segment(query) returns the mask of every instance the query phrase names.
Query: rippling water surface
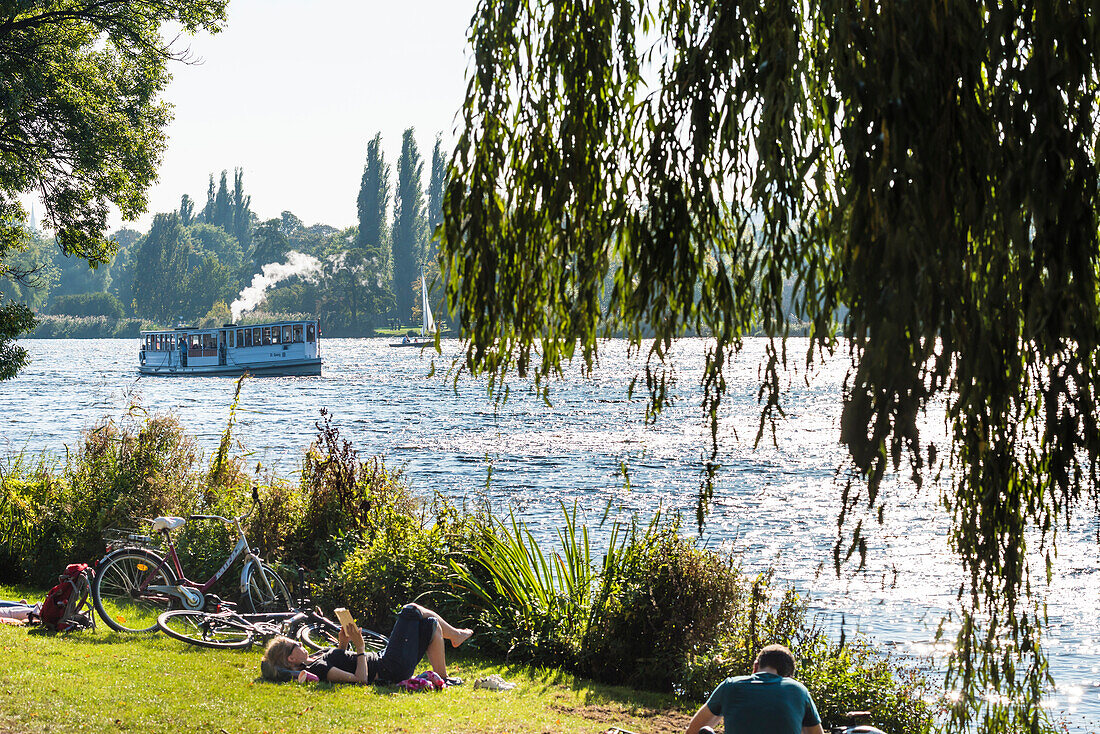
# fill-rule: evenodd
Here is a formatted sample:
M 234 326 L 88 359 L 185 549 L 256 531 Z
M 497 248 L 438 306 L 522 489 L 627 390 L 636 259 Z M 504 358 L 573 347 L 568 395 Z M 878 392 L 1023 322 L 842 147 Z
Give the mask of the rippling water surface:
M 488 397 L 485 382 L 463 378 L 456 385 L 443 374 L 459 344 L 447 341 L 431 376 L 432 355 L 413 349 L 391 349 L 383 339 L 334 339 L 323 343 L 324 376 L 248 380 L 243 392 L 238 438 L 259 459 L 286 476 L 296 470 L 322 407 L 328 407 L 342 433 L 363 455 L 384 454 L 389 464 L 403 466 L 414 489 L 426 493 L 437 490 L 455 498 L 483 495 L 496 504 L 514 504 L 528 521 L 550 533 L 560 518 L 560 502 L 576 503 L 595 525 L 608 505 L 649 515 L 658 507 L 682 511 L 691 526 L 710 430 L 701 415 L 699 379 L 706 342 L 688 339 L 676 345 L 677 402 L 652 426 L 643 425 L 644 402 L 628 399 L 627 388 L 641 363 L 628 357 L 624 343 L 608 342 L 595 375 L 582 379 L 577 371 L 552 387 L 551 407 L 517 384 L 504 405 Z M 702 536 L 709 546 L 735 545 L 747 570 L 776 567 L 778 577 L 811 596 L 813 609 L 827 629 L 837 634 L 842 620 L 903 653 L 926 653 L 940 619 L 952 609 L 962 575 L 947 546 L 947 520 L 937 504 L 935 488 L 918 489 L 901 478 L 889 483 L 890 505 L 884 525 L 872 525 L 867 570 L 837 577 L 831 566 L 844 451 L 837 443 L 840 389 L 848 363 L 842 354 L 808 374 L 792 374 L 784 396 L 785 420 L 754 450 L 758 420 L 757 383 L 764 342 L 750 339 L 728 375 L 731 388 L 721 423 L 721 465 L 713 507 Z M 27 340 L 33 363 L 17 379 L 0 383 L 0 454 L 24 450 L 60 453 L 77 442 L 81 431 L 105 416 L 119 417 L 134 401 L 155 412 L 172 411 L 209 452 L 215 448 L 226 421 L 235 381 L 224 378 L 137 378 L 137 340 Z M 1100 732 L 1100 529 L 1095 511 L 1086 508 L 1060 536 L 1058 575 L 1050 591 L 1048 649 L 1058 686 L 1048 704 L 1076 732 Z M 806 343 L 792 340 L 790 353 L 798 363 Z M 931 416 L 926 434 L 942 432 L 942 419 Z

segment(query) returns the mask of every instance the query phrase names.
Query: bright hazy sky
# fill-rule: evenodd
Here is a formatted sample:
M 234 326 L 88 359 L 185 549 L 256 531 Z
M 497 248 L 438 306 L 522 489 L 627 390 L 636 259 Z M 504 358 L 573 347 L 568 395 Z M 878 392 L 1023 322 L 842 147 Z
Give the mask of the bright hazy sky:
M 465 90 L 467 65 L 466 34 L 477 0 L 359 0 L 230 0 L 227 26 L 221 33 L 180 39 L 203 63 L 194 66 L 172 65 L 173 80 L 163 97 L 175 106 L 158 182 L 150 191 L 149 212 L 130 226 L 145 231 L 154 212 L 177 210 L 182 193 L 190 194 L 200 209 L 205 202 L 209 174 L 227 170 L 242 166 L 252 209 L 262 221 L 289 209 L 307 224 L 323 223 L 342 228 L 357 222 L 356 203 L 368 140 L 381 131 L 386 160 L 395 170 L 403 129 L 413 126 L 427 172 L 436 133 L 443 133 L 445 146 L 451 144 Z

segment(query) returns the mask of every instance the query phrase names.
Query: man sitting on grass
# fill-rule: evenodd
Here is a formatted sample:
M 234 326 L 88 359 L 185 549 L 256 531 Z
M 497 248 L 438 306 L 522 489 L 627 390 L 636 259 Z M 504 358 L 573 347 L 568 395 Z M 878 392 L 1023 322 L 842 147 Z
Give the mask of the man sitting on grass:
M 795 668 L 795 660 L 789 649 L 780 645 L 769 645 L 761 650 L 754 663 L 752 675 L 732 677 L 720 684 L 693 717 L 687 728 L 687 734 L 706 734 L 720 719 L 724 720 L 725 734 L 824 734 L 816 707 L 805 687 L 791 678 Z
M 365 651 L 365 644 L 360 629 L 352 623 L 341 629 L 337 647 L 311 655 L 298 643 L 286 637 L 277 637 L 268 644 L 261 665 L 261 671 L 265 679 L 276 681 L 296 679 L 301 683 L 314 680 L 321 680 L 334 683 L 397 683 L 413 676 L 416 666 L 426 653 L 432 669 L 450 685 L 462 684 L 461 678 L 447 678 L 444 639 L 457 648 L 472 635 L 472 630 L 454 628 L 434 611 L 410 602 L 399 613 L 387 645 L 381 655 Z M 354 650 L 351 654 L 345 651 L 349 641 Z

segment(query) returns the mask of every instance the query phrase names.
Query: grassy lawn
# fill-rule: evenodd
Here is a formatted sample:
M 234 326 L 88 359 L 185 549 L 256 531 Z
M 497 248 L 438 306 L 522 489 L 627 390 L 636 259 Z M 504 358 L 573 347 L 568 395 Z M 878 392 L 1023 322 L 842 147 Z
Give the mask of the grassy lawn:
M 554 671 L 503 666 L 449 650 L 450 673 L 465 678 L 468 684 L 438 692 L 408 694 L 391 687 L 315 684 L 269 684 L 259 677 L 260 646 L 248 651 L 203 650 L 159 635 L 119 635 L 100 623 L 95 630 L 60 636 L 0 624 L 0 649 L 6 664 L 0 670 L 0 730 L 26 734 L 34 732 L 121 732 L 125 731 L 252 732 L 602 732 L 612 725 L 639 732 L 682 732 L 690 715 L 669 697 L 596 684 Z M 520 685 L 513 691 L 497 692 L 473 689 L 474 679 L 496 672 Z M 0 599 L 42 599 L 44 592 L 0 586 Z

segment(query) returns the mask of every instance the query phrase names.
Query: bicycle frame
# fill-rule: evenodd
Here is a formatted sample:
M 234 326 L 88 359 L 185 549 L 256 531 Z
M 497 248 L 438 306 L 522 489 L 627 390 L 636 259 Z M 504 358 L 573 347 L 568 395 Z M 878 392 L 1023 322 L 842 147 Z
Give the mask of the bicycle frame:
M 274 593 L 263 571 L 263 559 L 251 550 L 241 523 L 247 515 L 230 520 L 219 516 L 207 515 L 192 515 L 189 519 L 202 519 L 217 520 L 226 525 L 233 524 L 238 534 L 238 541 L 221 567 L 206 581 L 200 584 L 189 579 L 183 569 L 173 540 L 167 528 L 160 530 L 167 542 L 168 551 L 149 572 L 138 587 L 142 591 L 148 591 L 170 595 L 180 600 L 184 607 L 190 609 L 198 609 L 203 606 L 206 592 L 221 579 L 236 560 L 243 555 L 245 559 L 240 578 L 240 593 L 246 593 L 251 565 L 259 572 L 260 582 L 268 594 Z M 178 579 L 178 586 L 164 586 L 150 585 L 150 582 L 159 571 L 170 563 Z

